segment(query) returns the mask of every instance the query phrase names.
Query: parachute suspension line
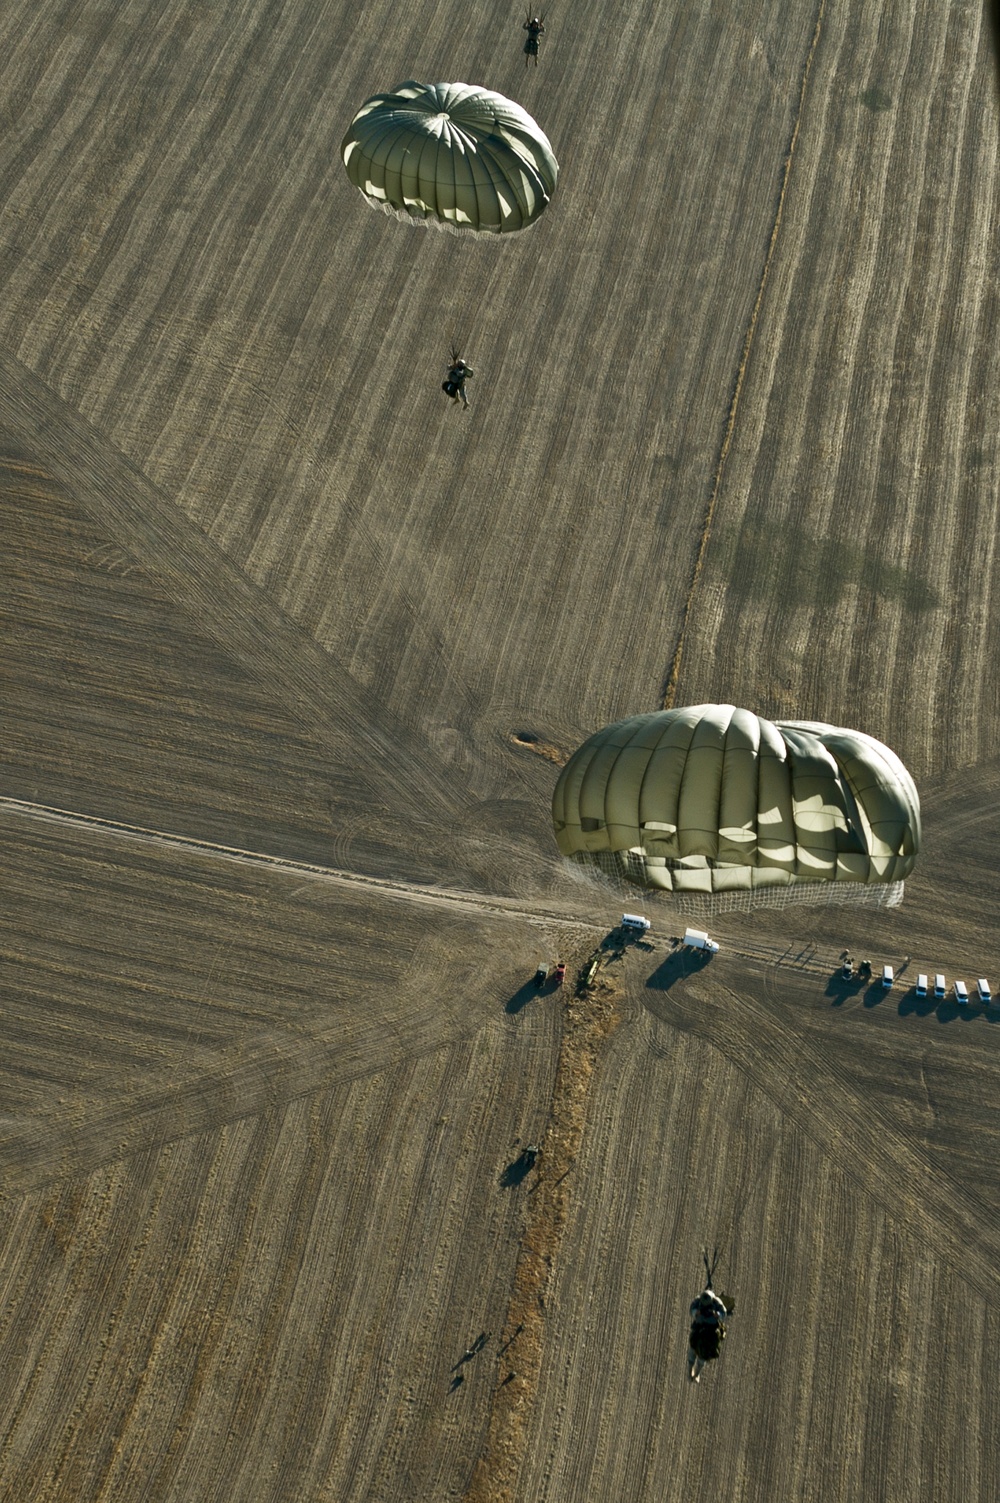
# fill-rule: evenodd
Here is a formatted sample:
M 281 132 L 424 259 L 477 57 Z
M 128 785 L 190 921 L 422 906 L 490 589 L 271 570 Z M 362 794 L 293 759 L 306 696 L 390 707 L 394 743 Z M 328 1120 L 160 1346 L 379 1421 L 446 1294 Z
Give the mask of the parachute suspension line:
M 615 880 L 618 891 L 618 896 L 623 912 L 627 910 L 631 901 L 628 884 L 626 879 L 624 864 L 615 864 Z M 636 889 L 637 897 L 641 889 Z
M 598 865 L 615 891 L 617 901 L 623 913 L 639 903 L 642 889 L 632 886 L 627 879 L 627 852 L 623 859 L 615 859 L 613 854 L 607 862 L 598 860 Z M 644 906 L 642 915 L 646 917 Z
M 706 1287 L 713 1288 L 713 1277 L 718 1255 L 718 1246 L 713 1249 L 712 1255 L 710 1260 L 708 1253 L 707 1248 L 703 1249 L 702 1255 L 706 1273 Z
M 627 852 L 626 858 L 609 864 L 608 869 L 617 891 L 618 898 L 623 912 L 636 911 L 649 921 L 648 904 L 645 894 L 647 890 L 644 886 L 637 885 L 628 880 Z

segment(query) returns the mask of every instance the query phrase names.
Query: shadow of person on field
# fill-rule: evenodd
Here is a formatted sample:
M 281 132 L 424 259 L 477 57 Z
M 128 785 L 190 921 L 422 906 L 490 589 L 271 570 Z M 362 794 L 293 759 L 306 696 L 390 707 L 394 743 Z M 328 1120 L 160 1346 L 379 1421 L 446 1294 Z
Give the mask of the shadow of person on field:
M 464 1364 L 474 1359 L 486 1344 L 491 1333 L 483 1330 L 476 1338 L 472 1345 L 466 1348 L 462 1355 L 449 1371 L 453 1373 L 459 1372 Z
M 517 1015 L 534 996 L 543 996 L 548 989 L 548 983 L 543 987 L 538 987 L 533 979 L 522 985 L 508 1000 L 505 1004 L 505 1012 L 511 1015 Z
M 697 974 L 709 964 L 713 957 L 710 952 L 686 949 L 679 947 L 672 951 L 650 975 L 645 984 L 647 988 L 663 991 L 667 991 L 681 979 Z
M 504 1355 L 512 1345 L 519 1335 L 524 1331 L 525 1327 L 524 1322 L 520 1322 L 506 1342 L 502 1343 L 498 1349 L 498 1357 Z
M 890 990 L 882 985 L 881 977 L 872 980 L 865 990 L 863 1004 L 866 1009 L 873 1009 L 884 1001 Z
M 498 1179 L 502 1188 L 510 1188 L 521 1184 L 534 1167 L 538 1157 L 538 1149 L 530 1145 L 524 1149 L 519 1156 L 506 1166 Z

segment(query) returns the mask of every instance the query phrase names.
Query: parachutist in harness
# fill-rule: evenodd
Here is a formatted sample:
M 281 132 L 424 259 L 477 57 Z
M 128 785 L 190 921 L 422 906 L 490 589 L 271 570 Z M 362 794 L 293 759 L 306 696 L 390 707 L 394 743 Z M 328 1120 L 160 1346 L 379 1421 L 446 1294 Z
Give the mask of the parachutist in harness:
M 530 57 L 534 58 L 536 68 L 538 63 L 539 40 L 545 29 L 542 18 L 529 16 L 525 21 L 523 29 L 529 33 L 524 45 L 525 61 L 526 68 Z
M 464 409 L 468 409 L 470 405 L 465 388 L 465 382 L 474 375 L 473 369 L 452 349 L 452 363 L 448 370 L 446 378 L 442 384 L 442 388 L 455 404 L 461 399 Z
M 718 1358 L 726 1334 L 725 1319 L 733 1310 L 733 1303 L 716 1294 L 712 1286 L 712 1266 L 705 1254 L 707 1277 L 706 1287 L 690 1306 L 691 1324 L 688 1355 L 689 1379 L 699 1383 L 702 1370 L 706 1362 Z

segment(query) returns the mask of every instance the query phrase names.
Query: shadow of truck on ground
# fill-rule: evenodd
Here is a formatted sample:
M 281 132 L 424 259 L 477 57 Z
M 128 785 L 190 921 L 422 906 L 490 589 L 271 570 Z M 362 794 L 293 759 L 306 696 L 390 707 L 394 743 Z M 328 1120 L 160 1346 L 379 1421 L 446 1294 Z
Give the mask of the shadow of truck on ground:
M 711 952 L 686 949 L 680 947 L 673 950 L 651 974 L 645 983 L 648 988 L 666 992 L 679 981 L 703 971 L 714 957 Z

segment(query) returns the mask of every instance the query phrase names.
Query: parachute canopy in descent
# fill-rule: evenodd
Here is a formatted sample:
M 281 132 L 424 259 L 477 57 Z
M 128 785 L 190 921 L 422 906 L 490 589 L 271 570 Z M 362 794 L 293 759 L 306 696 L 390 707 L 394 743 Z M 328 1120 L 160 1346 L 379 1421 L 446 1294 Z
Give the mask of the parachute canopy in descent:
M 728 705 L 705 705 L 635 716 L 599 731 L 578 748 L 562 771 L 552 800 L 556 838 L 564 856 L 614 868 L 646 887 L 705 894 L 736 890 L 823 883 L 887 884 L 899 882 L 911 872 L 921 840 L 919 797 L 907 769 L 891 750 L 869 735 L 813 722 L 772 722 Z
M 351 181 L 376 207 L 479 233 L 508 233 L 527 227 L 544 211 L 555 189 L 559 168 L 546 135 L 521 106 L 485 88 L 461 83 L 423 84 L 411 80 L 397 86 L 391 93 L 373 96 L 362 106 L 343 141 L 340 152 Z

